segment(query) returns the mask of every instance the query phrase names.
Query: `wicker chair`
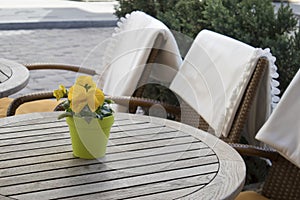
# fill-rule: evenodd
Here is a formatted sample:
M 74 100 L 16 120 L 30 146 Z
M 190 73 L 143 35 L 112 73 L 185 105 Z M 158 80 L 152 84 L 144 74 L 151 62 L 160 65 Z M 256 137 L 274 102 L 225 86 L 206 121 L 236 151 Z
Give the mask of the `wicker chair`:
M 29 102 L 40 100 L 55 98 L 52 91 L 48 91 L 50 92 L 40 92 L 29 94 L 23 95 L 12 100 L 7 109 L 6 116 L 12 116 L 16 114 L 16 112 L 20 105 Z M 73 65 L 61 64 L 55 64 L 46 63 L 42 64 L 30 64 L 24 65 L 30 70 L 47 70 L 51 69 L 56 70 L 66 70 L 93 76 L 97 75 L 96 71 L 94 70 L 78 66 Z M 159 46 L 163 41 L 161 36 L 160 35 L 156 38 L 155 45 L 158 48 L 152 48 L 146 62 L 145 68 L 138 82 L 138 85 L 143 85 L 147 83 L 149 75 L 150 75 L 152 67 L 152 64 L 155 63 L 155 60 L 159 52 L 160 51 Z M 52 106 L 50 109 L 46 108 L 42 111 L 44 112 L 56 110 L 59 110 L 59 105 L 58 108 Z M 143 87 L 139 87 L 137 92 L 134 94 L 138 94 L 137 95 L 142 93 Z M 48 100 L 45 104 L 50 102 Z M 38 102 L 42 104 L 44 103 L 42 102 Z
M 222 140 L 229 143 L 238 143 L 240 140 L 242 131 L 245 125 L 252 103 L 260 84 L 260 81 L 265 73 L 267 72 L 268 64 L 268 60 L 262 56 L 258 61 L 255 70 L 252 75 L 235 116 L 234 121 L 229 133 L 228 137 L 222 137 Z M 185 121 L 191 121 L 193 120 L 199 122 L 198 128 L 205 130 L 209 130 L 209 125 L 204 121 L 202 117 L 198 115 L 195 111 L 184 102 L 181 103 L 180 107 L 175 106 L 166 104 L 155 100 L 148 99 L 135 97 L 123 97 L 111 96 L 110 98 L 116 102 L 117 104 L 125 106 L 129 108 L 129 112 L 134 113 L 137 106 L 148 108 L 152 107 L 154 105 L 159 105 L 163 106 L 167 113 L 169 113 L 175 116 L 175 120 L 181 121 L 181 111 L 183 110 L 188 113 L 189 119 L 185 119 Z M 7 116 L 11 116 L 15 114 L 17 108 L 22 104 L 30 101 L 48 98 L 54 98 L 52 92 L 48 92 L 44 93 L 37 93 L 29 95 L 22 96 L 15 99 L 10 105 L 7 111 Z M 157 50 L 153 50 L 149 59 L 149 63 L 152 62 L 157 54 Z M 33 69 L 39 69 L 43 67 L 52 67 L 48 65 L 39 66 L 35 65 L 30 67 Z M 86 73 L 92 75 L 96 72 L 87 70 Z M 78 71 L 77 67 L 73 66 L 71 71 Z M 59 67 L 65 69 L 65 66 L 61 66 Z M 59 108 L 54 109 L 59 111 Z M 200 121 L 198 120 L 200 117 Z
M 274 150 L 259 147 L 250 145 L 231 144 L 241 155 L 248 156 L 254 156 L 261 157 L 272 160 L 272 165 L 268 172 L 268 173 L 260 195 L 255 192 L 243 192 L 238 196 L 236 200 L 244 200 L 242 199 L 251 200 L 256 200 L 268 198 L 274 200 L 300 200 L 300 168 L 293 164 L 287 160 Z
M 253 73 L 244 92 L 243 96 L 239 104 L 238 110 L 235 114 L 233 122 L 229 132 L 228 137 L 221 137 L 224 141 L 233 143 L 237 143 L 240 141 L 241 135 L 246 123 L 253 102 L 256 96 L 261 85 L 261 81 L 268 72 L 269 63 L 267 58 L 261 56 L 257 62 Z M 164 109 L 173 116 L 175 116 L 175 120 L 192 125 L 206 131 L 211 131 L 212 130 L 202 117 L 195 111 L 189 106 L 189 104 L 180 99 L 180 107 L 173 106 L 161 103 L 161 102 L 145 99 L 129 97 L 119 97 L 113 96 L 112 99 L 118 104 L 125 106 L 129 108 L 129 112 L 134 113 L 137 107 L 140 106 L 148 109 L 154 105 L 158 104 L 164 106 Z M 10 106 L 8 110 L 7 115 L 8 116 L 14 115 L 17 107 L 24 102 L 34 100 L 32 99 L 40 98 L 53 97 L 51 92 L 47 94 L 37 94 L 29 96 L 17 98 Z M 144 73 L 142 77 L 149 77 L 147 71 L 152 68 L 147 68 Z M 140 82 L 144 82 L 138 85 L 143 85 L 143 83 L 147 83 L 147 79 L 141 78 Z M 137 97 L 141 97 L 142 90 L 134 94 L 138 94 Z M 150 63 L 155 60 L 151 56 L 148 62 Z M 153 52 L 154 57 L 159 52 Z
M 263 76 L 268 72 L 268 61 L 265 57 L 261 57 L 257 62 L 255 69 L 245 91 L 234 118 L 234 120 L 227 137 L 222 136 L 221 139 L 228 143 L 239 143 L 241 138 L 242 132 L 245 126 L 246 122 L 248 118 L 250 109 L 256 95 L 257 95 L 257 91 L 260 86 L 261 81 Z M 167 113 L 175 116 L 175 120 L 180 122 L 189 124 L 205 131 L 211 130 L 207 122 L 194 110 L 185 102 L 183 101 L 180 102 L 180 107 L 173 106 L 156 101 L 148 99 L 135 98 L 125 97 L 112 97 L 116 103 L 126 106 L 129 106 L 129 111 L 133 113 L 135 110 L 130 108 L 135 108 L 138 106 L 149 108 L 150 107 L 158 104 L 164 107 Z M 184 117 L 181 116 L 184 114 Z M 181 112 L 184 111 L 184 113 Z
M 256 65 L 255 69 L 245 91 L 236 113 L 234 117 L 234 120 L 227 137 L 221 136 L 222 140 L 228 143 L 239 143 L 241 138 L 241 134 L 245 126 L 246 122 L 248 118 L 249 112 L 254 99 L 257 93 L 257 91 L 260 86 L 261 80 L 264 74 L 268 72 L 268 61 L 265 57 L 261 57 L 258 61 Z M 190 107 L 185 103 L 180 104 L 185 107 L 180 109 L 185 110 L 185 121 L 193 121 L 199 122 L 198 128 L 206 131 L 210 130 L 210 128 L 206 121 L 200 116 Z M 179 115 L 177 119 L 181 118 Z
M 270 71 L 269 67 L 274 67 L 269 55 L 262 50 L 256 49 L 246 44 L 224 35 L 207 30 L 202 30 L 198 34 L 188 52 L 179 71 L 169 87 L 175 92 L 179 99 L 181 113 L 177 115 L 176 120 L 212 133 L 223 134 L 227 137 L 221 136 L 225 142 L 239 142 L 245 125 L 249 125 L 252 121 L 248 122 L 248 116 L 253 116 L 250 120 L 256 120 L 255 125 L 250 127 L 253 134 L 262 124 L 264 119 L 260 118 L 258 119 L 253 114 L 258 106 L 252 107 L 253 102 L 257 103 L 258 94 L 263 94 L 261 90 L 267 87 Z M 264 93 L 271 96 L 267 88 Z M 221 120 L 223 115 L 226 121 Z M 220 123 L 225 122 L 221 128 Z M 223 92 L 220 88 L 224 85 Z M 205 106 L 203 102 L 207 102 Z M 253 62 L 255 58 L 256 63 Z
M 175 69 L 180 65 L 181 61 L 175 40 L 172 35 L 172 34 L 163 23 L 144 13 L 136 11 L 127 16 L 126 19 L 122 19 L 119 26 L 114 33 L 106 51 L 105 62 L 105 66 L 110 66 L 103 73 L 103 78 L 108 76 L 115 81 L 105 80 L 100 87 L 106 87 L 110 88 L 115 86 L 115 82 L 122 81 L 115 78 L 120 78 L 118 71 L 123 70 L 122 72 L 130 71 L 135 74 L 127 80 L 128 84 L 127 85 L 130 89 L 126 88 L 122 91 L 126 93 L 130 92 L 135 84 L 138 88 L 134 93 L 134 97 L 141 95 L 144 87 L 139 87 L 146 84 L 151 73 L 154 63 L 168 64 L 169 61 L 160 60 L 170 52 L 167 51 L 172 51 L 171 64 Z M 87 69 L 83 67 L 63 64 L 49 64 L 36 64 L 24 65 L 30 70 L 54 69 L 59 70 L 67 70 L 87 74 L 92 76 L 97 75 L 95 70 Z M 26 95 L 14 99 L 8 108 L 6 116 L 14 115 L 18 106 L 27 102 L 48 98 L 52 98 L 52 92 L 41 92 L 43 93 L 38 93 Z M 51 108 L 50 110 L 46 108 L 35 110 L 38 107 L 31 103 L 26 104 L 28 109 L 24 109 L 24 113 L 30 112 L 32 109 L 38 112 L 45 111 L 50 111 L 57 105 L 51 101 L 47 101 Z M 6 106 L 0 105 L 0 117 L 2 114 L 3 110 L 6 110 Z M 113 91 L 110 89 L 106 89 L 115 94 L 122 90 Z M 129 44 L 127 39 L 133 39 L 133 36 L 135 40 Z M 44 107 L 42 102 L 34 102 L 39 103 L 40 107 Z M 10 101 L 4 100 L 5 104 L 11 103 Z M 144 66 L 143 71 L 141 71 L 141 66 Z M 120 67 L 121 67 L 117 69 L 114 67 Z
M 236 144 L 231 145 L 242 155 L 263 157 L 271 160 L 272 164 L 266 177 L 264 185 L 262 189 L 261 195 L 267 198 L 278 200 L 293 200 L 300 199 L 300 169 L 299 150 L 300 146 L 299 139 L 299 133 L 300 111 L 299 102 L 300 70 L 299 70 L 289 84 L 282 96 L 280 101 L 276 106 L 269 118 L 260 129 L 255 137 L 258 140 L 274 149 L 274 150 L 263 149 L 255 146 Z M 242 192 L 237 199 L 257 199 L 259 196 L 253 192 Z M 252 198 L 253 196 L 257 196 L 257 198 Z

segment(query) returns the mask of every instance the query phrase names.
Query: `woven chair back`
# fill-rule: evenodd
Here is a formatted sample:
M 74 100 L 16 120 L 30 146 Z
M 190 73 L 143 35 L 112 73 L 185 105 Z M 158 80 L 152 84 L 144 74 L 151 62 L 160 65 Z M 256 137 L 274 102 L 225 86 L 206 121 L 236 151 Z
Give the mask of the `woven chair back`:
M 266 57 L 262 57 L 258 59 L 258 60 L 254 71 L 245 91 L 237 111 L 235 115 L 234 120 L 229 132 L 228 137 L 221 136 L 222 140 L 228 143 L 237 143 L 239 142 L 249 114 L 251 106 L 254 100 L 261 82 L 264 73 L 268 72 L 267 67 L 268 69 L 268 61 Z M 176 120 L 185 123 L 211 133 L 215 132 L 208 124 L 198 113 L 185 102 L 181 99 L 180 109 L 181 113 L 176 115 Z

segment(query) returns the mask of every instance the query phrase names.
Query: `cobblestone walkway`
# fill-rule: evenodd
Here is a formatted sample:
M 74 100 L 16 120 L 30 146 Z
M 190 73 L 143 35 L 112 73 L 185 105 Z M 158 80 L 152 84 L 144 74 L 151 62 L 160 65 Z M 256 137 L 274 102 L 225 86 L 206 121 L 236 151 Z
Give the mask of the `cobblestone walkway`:
M 64 63 L 92 67 L 96 67 L 102 64 L 102 49 L 101 43 L 112 34 L 114 28 L 86 28 L 82 29 L 51 29 L 29 30 L 7 31 L 0 31 L 0 57 L 13 60 L 22 63 Z M 20 95 L 34 92 L 55 89 L 60 83 L 70 87 L 73 84 L 77 74 L 76 73 L 57 70 L 39 70 L 37 71 L 30 71 L 30 81 L 26 88 L 11 96 L 12 97 L 16 97 Z M 98 47 L 92 56 L 90 53 L 98 44 Z

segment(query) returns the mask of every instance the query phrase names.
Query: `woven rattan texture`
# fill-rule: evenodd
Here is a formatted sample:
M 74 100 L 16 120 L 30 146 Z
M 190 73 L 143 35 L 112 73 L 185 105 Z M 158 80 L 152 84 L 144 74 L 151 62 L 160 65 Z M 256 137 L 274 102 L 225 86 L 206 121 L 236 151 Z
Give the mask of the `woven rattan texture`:
M 246 90 L 243 96 L 234 119 L 233 124 L 228 135 L 228 137 L 222 137 L 221 139 L 226 142 L 229 143 L 238 143 L 240 140 L 242 131 L 244 127 L 249 114 L 250 109 L 259 86 L 259 84 L 261 81 L 263 76 L 268 70 L 267 71 L 268 65 L 268 60 L 263 57 L 258 60 L 258 61 L 255 69 L 246 89 Z
M 257 63 L 257 65 L 249 82 L 236 114 L 234 121 L 227 138 L 223 137 L 221 139 L 229 143 L 238 143 L 240 140 L 241 134 L 244 127 L 254 98 L 259 85 L 259 83 L 268 66 L 268 62 L 266 58 L 260 58 Z M 176 116 L 176 120 L 190 125 L 212 133 L 213 134 L 214 132 L 203 118 L 185 102 L 181 98 L 180 108 L 176 109 L 172 107 L 173 115 Z M 31 94 L 17 98 L 13 102 L 8 109 L 7 116 L 11 116 L 15 114 L 16 109 L 23 103 L 34 100 L 49 98 L 53 97 L 51 92 L 43 93 Z M 152 107 L 150 106 L 159 103 L 145 100 L 140 100 L 132 98 L 129 103 L 126 97 L 122 103 L 122 98 L 119 98 L 120 104 L 129 105 L 130 112 L 134 112 L 137 106 L 141 103 L 146 102 L 147 107 Z M 39 65 L 33 65 L 29 67 L 34 67 L 30 70 L 37 69 L 41 69 L 45 68 L 48 69 L 52 67 L 58 68 L 57 66 L 63 69 L 69 70 L 68 66 L 62 65 L 41 64 Z M 147 63 L 153 63 L 155 60 L 159 49 L 152 49 Z M 71 67 L 71 71 L 78 71 L 78 68 Z M 147 75 L 144 72 L 143 76 Z M 169 106 L 164 105 L 165 108 Z M 82 73 L 82 68 L 80 70 Z
M 30 70 L 41 70 L 48 69 L 59 70 L 63 70 L 77 72 L 86 74 L 91 75 L 96 75 L 96 72 L 94 70 L 78 66 L 71 65 L 65 64 L 60 64 L 42 63 L 38 63 L 36 64 L 30 64 L 24 65 Z M 15 115 L 17 109 L 21 104 L 32 101 L 50 98 L 54 98 L 54 97 L 51 92 L 41 92 L 39 93 L 27 94 L 19 97 L 15 99 L 14 100 L 10 105 L 7 111 L 7 116 L 11 116 Z M 144 85 L 148 79 L 148 77 L 142 77 L 145 76 L 149 76 L 151 71 L 151 64 L 154 63 L 156 58 L 158 54 L 159 49 L 155 48 L 151 49 L 150 54 L 147 61 L 147 64 L 150 63 L 149 65 L 146 65 L 146 71 L 144 71 L 140 79 L 138 84 L 140 85 Z M 162 42 L 160 36 L 159 38 L 158 36 L 159 40 L 157 39 L 156 43 Z M 138 95 L 142 94 L 142 90 L 140 90 Z M 136 110 L 136 106 L 135 107 L 133 112 Z M 56 110 L 61 110 L 58 108 L 56 108 Z
M 287 160 L 278 153 L 274 149 L 270 149 L 266 147 L 260 147 L 251 145 L 241 144 L 229 144 L 234 148 L 242 155 L 247 156 L 255 156 L 265 158 L 271 160 L 272 164 L 265 181 L 262 191 L 262 195 L 273 200 L 300 200 L 300 168 L 299 168 Z
M 249 82 L 241 101 L 235 116 L 232 126 L 228 135 L 228 137 L 221 137 L 222 140 L 228 143 L 239 143 L 243 129 L 249 114 L 250 109 L 254 99 L 263 76 L 267 72 L 268 64 L 268 60 L 262 56 L 258 61 L 252 76 Z M 213 134 L 214 132 L 205 120 L 192 108 L 185 102 L 181 98 L 181 106 L 180 104 L 181 115 L 178 113 L 176 114 L 180 116 L 177 120 L 182 122 L 209 132 Z
M 273 200 L 299 200 L 300 198 L 300 168 L 299 168 L 291 163 L 281 156 L 278 156 L 280 157 L 276 160 L 272 162 L 272 166 L 265 181 L 265 182 L 262 193 L 265 196 Z
M 36 64 L 30 64 L 24 65 L 30 70 L 40 70 L 47 69 L 60 70 L 64 70 L 76 72 L 83 73 L 91 75 L 95 75 L 96 73 L 94 70 L 78 66 L 63 64 L 57 64 L 43 63 L 40 63 Z M 38 92 L 40 93 L 36 93 L 28 94 L 15 98 L 8 108 L 7 112 L 7 116 L 14 116 L 17 109 L 21 104 L 32 101 L 37 100 L 52 98 L 54 98 L 52 92 Z

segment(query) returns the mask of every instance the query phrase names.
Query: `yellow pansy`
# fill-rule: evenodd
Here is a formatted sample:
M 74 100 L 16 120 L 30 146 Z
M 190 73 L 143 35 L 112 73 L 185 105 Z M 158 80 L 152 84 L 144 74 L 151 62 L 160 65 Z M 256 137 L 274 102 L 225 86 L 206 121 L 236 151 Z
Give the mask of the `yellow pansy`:
M 104 102 L 104 98 L 105 98 L 103 93 L 100 89 L 96 88 L 92 88 L 94 89 L 90 89 L 87 93 L 87 99 L 88 105 L 91 111 L 94 112 L 98 109 L 98 107 L 102 105 Z
M 68 98 L 71 103 L 71 109 L 76 113 L 78 113 L 87 105 L 92 112 L 95 112 L 98 108 L 100 106 L 104 103 L 104 95 L 102 91 L 94 86 L 97 85 L 91 80 L 93 79 L 82 78 L 81 80 L 77 81 L 76 81 L 75 85 L 71 87 L 68 96 Z
M 71 116 L 86 117 L 88 119 L 91 117 L 102 119 L 105 117 L 112 115 L 114 111 L 108 105 L 114 102 L 107 100 L 106 101 L 103 91 L 97 87 L 91 76 L 79 76 L 72 87 L 68 90 L 62 85 L 60 85 L 58 90 L 53 91 L 53 94 L 58 100 L 63 97 L 66 97 L 67 93 L 67 100 L 64 101 L 62 105 L 66 112 L 58 116 L 59 120 L 64 117 L 73 117 Z
M 79 76 L 76 80 L 75 85 L 80 85 L 86 88 L 86 87 L 90 88 L 94 88 L 96 87 L 96 83 L 93 80 L 91 76 Z
M 66 86 L 60 85 L 59 85 L 59 90 L 60 88 L 61 92 L 62 90 L 65 95 L 67 91 L 65 87 Z
M 57 100 L 59 100 L 64 97 L 64 96 L 66 93 L 66 89 L 63 85 L 59 85 L 59 89 L 55 90 L 54 89 L 53 96 L 56 97 Z
M 70 105 L 71 109 L 76 113 L 79 113 L 84 107 L 87 103 L 86 93 L 86 89 L 84 87 L 77 85 L 75 85 L 70 88 L 68 96 L 68 100 L 71 102 Z

